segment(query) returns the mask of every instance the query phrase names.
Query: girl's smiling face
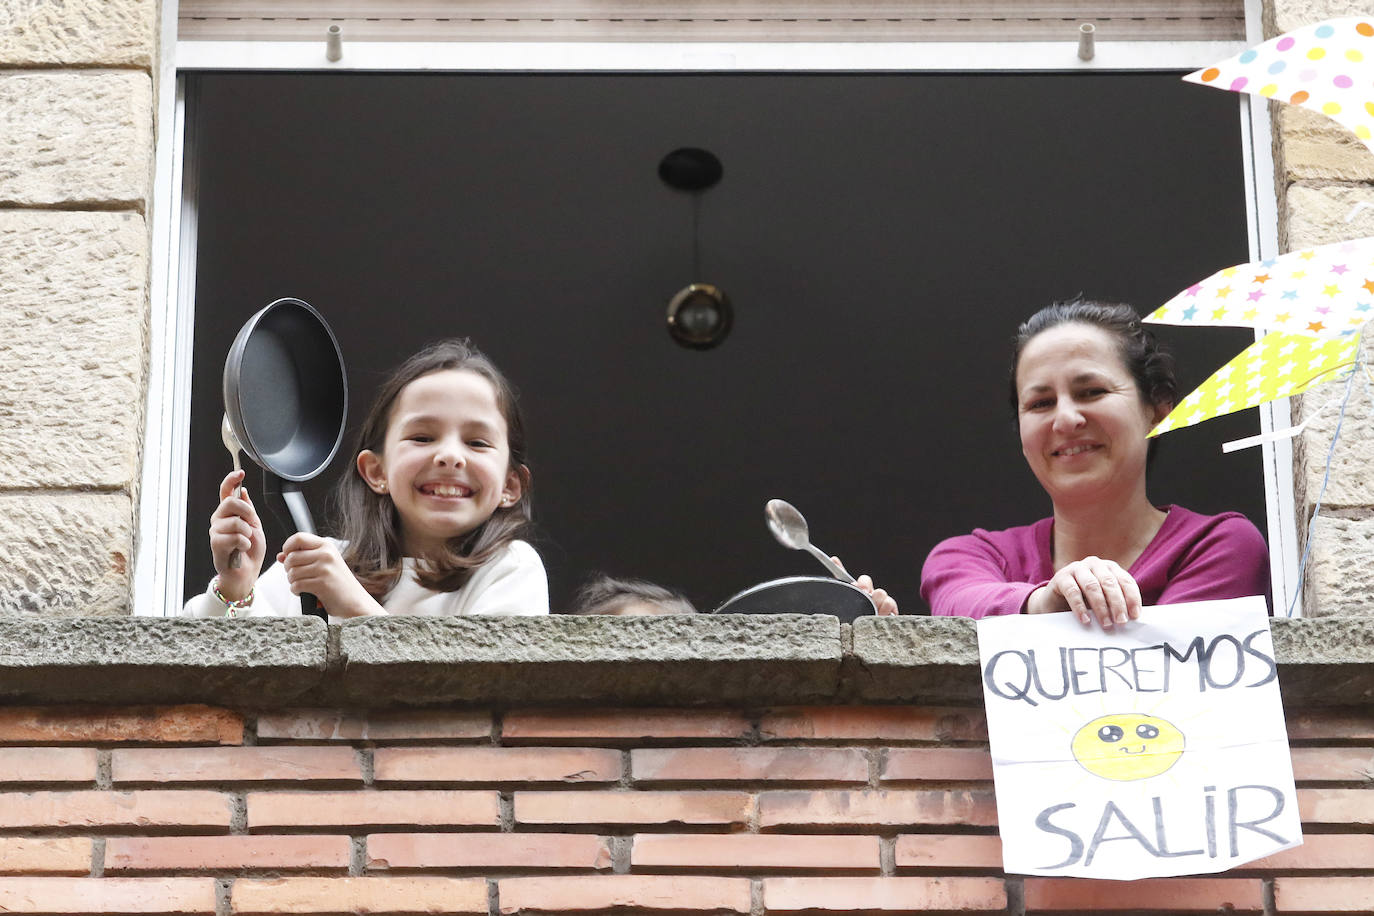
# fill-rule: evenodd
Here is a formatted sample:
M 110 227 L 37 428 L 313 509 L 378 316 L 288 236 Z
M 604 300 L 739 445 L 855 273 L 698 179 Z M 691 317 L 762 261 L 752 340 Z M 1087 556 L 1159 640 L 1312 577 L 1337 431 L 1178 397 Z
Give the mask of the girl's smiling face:
M 418 557 L 438 552 L 449 539 L 468 534 L 490 518 L 499 507 L 513 505 L 522 494 L 521 477 L 511 465 L 507 428 L 492 382 L 473 370 L 439 370 L 417 378 L 403 389 L 391 409 L 382 452 L 362 451 L 356 460 L 359 472 L 372 491 L 389 496 L 397 509 L 405 554 Z
M 1143 493 L 1148 442 L 1145 435 L 1168 410 L 1167 405 L 1149 405 L 1143 401 L 1138 386 L 1123 361 L 1117 341 L 1109 332 L 1089 324 L 1073 322 L 1051 327 L 1032 338 L 1023 348 L 1016 374 L 1017 408 L 1022 449 L 1030 468 L 1057 505 L 1065 500 L 1126 500 L 1137 492 Z

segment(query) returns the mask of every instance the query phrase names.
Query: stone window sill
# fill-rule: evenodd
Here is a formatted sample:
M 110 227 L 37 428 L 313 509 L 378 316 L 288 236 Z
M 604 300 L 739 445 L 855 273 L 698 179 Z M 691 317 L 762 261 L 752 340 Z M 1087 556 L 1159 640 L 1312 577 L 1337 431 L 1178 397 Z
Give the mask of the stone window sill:
M 915 617 L 864 619 L 851 626 L 827 616 L 559 617 L 539 618 L 383 618 L 330 627 L 315 618 L 216 620 L 136 618 L 0 618 L 0 703 L 202 703 L 264 707 L 320 704 L 365 707 L 481 704 L 491 706 L 579 704 L 650 705 L 902 704 L 979 705 L 982 699 L 974 621 L 964 619 Z M 1286 706 L 1362 705 L 1374 699 L 1374 617 L 1272 621 Z

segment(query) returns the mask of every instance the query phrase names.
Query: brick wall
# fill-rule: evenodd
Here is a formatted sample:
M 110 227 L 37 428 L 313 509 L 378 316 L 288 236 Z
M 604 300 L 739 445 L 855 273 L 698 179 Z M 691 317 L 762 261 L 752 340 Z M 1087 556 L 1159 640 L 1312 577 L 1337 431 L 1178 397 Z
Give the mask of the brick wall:
M 0 708 L 0 911 L 11 913 L 442 913 L 501 914 L 627 910 L 685 913 L 768 913 L 890 911 L 1351 913 L 1374 911 L 1374 712 L 1367 708 L 1290 712 L 1289 725 L 1306 845 L 1224 875 L 1126 883 L 1003 876 L 984 722 L 976 707 L 781 707 L 750 711 L 731 709 L 469 710 L 345 712 L 321 708 L 246 712 L 210 706 Z

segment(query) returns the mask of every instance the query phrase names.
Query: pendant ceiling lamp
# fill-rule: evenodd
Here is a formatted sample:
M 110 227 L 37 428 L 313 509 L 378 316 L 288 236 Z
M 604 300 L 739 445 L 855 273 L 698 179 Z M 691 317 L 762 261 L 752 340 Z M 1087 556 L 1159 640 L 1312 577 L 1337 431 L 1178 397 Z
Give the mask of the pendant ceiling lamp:
M 667 326 L 670 336 L 680 345 L 691 349 L 706 350 L 719 345 L 729 333 L 733 324 L 733 309 L 728 297 L 719 287 L 695 280 L 672 296 L 667 307 Z M 708 150 L 684 146 L 669 153 L 659 162 L 658 175 L 666 186 L 691 195 L 692 217 L 692 278 L 701 277 L 700 240 L 700 208 L 702 194 L 718 183 L 723 175 L 723 168 L 719 159 Z

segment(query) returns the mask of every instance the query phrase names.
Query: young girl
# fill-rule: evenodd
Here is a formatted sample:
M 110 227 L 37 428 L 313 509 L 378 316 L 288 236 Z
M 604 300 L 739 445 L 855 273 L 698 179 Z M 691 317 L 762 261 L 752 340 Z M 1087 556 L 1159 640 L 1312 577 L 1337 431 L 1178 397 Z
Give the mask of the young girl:
M 221 503 L 211 517 L 210 542 L 216 574 L 205 594 L 194 597 L 183 607 L 182 616 L 288 616 L 300 614 L 299 593 L 314 593 L 333 621 L 372 615 L 536 615 L 549 613 L 547 581 L 542 561 L 524 537 L 531 531 L 524 427 L 511 387 L 499 370 L 465 340 L 447 340 L 428 347 L 399 366 L 379 391 L 360 432 L 355 466 L 337 486 L 342 541 L 297 532 L 286 540 L 275 564 L 259 578 L 267 547 L 260 521 L 246 490 L 239 494 L 243 471 L 232 472 L 220 484 Z M 243 551 L 238 569 L 230 566 L 234 550 Z

